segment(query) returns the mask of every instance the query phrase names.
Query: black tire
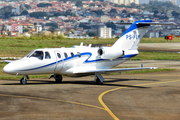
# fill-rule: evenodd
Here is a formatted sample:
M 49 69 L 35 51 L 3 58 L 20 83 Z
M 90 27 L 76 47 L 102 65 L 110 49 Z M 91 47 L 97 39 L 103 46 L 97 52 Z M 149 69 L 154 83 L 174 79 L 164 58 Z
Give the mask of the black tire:
M 25 85 L 27 82 L 28 81 L 24 78 L 23 77 L 20 81 L 21 84 Z
M 61 83 L 63 78 L 61 77 L 63 76 L 59 75 L 56 74 L 54 78 L 55 78 L 56 82 L 57 83 Z
M 102 83 L 98 77 L 96 79 L 96 84 L 101 85 L 103 84 L 103 81 Z

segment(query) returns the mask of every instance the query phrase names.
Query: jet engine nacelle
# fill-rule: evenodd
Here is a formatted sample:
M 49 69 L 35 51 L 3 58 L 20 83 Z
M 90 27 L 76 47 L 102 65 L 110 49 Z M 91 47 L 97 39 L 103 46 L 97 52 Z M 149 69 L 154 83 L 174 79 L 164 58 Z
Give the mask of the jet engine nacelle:
M 98 49 L 98 55 L 103 59 L 116 59 L 116 58 L 124 56 L 124 51 L 122 50 L 118 50 L 117 48 L 109 47 L 102 47 Z

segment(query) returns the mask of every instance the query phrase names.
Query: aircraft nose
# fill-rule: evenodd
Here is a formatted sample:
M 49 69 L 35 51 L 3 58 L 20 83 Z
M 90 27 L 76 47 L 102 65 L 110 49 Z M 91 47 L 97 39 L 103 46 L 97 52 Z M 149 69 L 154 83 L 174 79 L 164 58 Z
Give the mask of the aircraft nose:
M 4 74 L 5 73 L 12 74 L 13 72 L 13 71 L 9 64 L 7 64 L 3 69 Z

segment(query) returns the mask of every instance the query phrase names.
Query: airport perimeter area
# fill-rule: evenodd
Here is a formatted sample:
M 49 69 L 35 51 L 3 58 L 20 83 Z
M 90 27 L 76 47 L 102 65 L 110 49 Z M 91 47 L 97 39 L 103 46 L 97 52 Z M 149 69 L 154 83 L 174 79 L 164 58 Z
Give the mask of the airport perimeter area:
M 41 120 L 89 120 L 136 120 L 180 120 L 180 78 L 179 61 L 161 61 L 151 60 L 145 61 L 128 61 L 120 66 L 127 67 L 131 66 L 134 67 L 140 67 L 141 63 L 146 67 L 151 66 L 163 68 L 169 68 L 178 69 L 175 71 L 154 73 L 134 74 L 108 75 L 108 76 L 104 75 L 105 80 L 103 85 L 96 85 L 94 81 L 94 77 L 79 77 L 81 78 L 64 77 L 62 83 L 58 84 L 52 79 L 36 79 L 27 81 L 27 85 L 21 85 L 19 80 L 0 80 L 0 120 L 30 120 L 34 119 Z M 158 48 L 163 45 L 157 44 Z M 176 52 L 179 51 L 178 46 L 177 47 Z M 169 47 L 170 51 L 172 51 Z

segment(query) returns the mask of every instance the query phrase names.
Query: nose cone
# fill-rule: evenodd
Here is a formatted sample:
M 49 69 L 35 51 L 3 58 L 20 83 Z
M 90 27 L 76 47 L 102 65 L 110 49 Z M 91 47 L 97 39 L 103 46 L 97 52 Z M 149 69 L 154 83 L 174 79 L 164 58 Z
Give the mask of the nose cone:
M 14 72 L 12 66 L 10 64 L 12 63 L 7 64 L 3 69 L 3 72 L 5 73 L 12 74 L 17 74 L 15 73 Z

